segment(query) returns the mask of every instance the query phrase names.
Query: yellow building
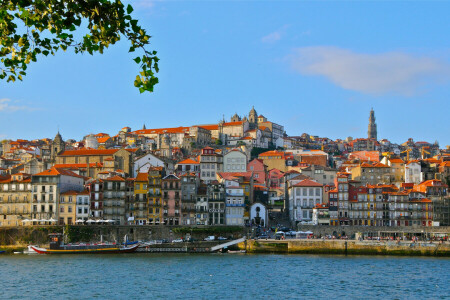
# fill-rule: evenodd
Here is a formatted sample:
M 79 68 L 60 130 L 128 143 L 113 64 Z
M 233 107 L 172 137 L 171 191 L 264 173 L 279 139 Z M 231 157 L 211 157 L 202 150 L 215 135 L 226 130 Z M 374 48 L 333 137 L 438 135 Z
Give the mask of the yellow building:
M 76 200 L 78 192 L 74 191 L 68 191 L 60 194 L 59 205 L 59 217 L 58 224 L 61 225 L 74 225 L 76 220 Z
M 281 151 L 274 150 L 272 151 L 268 151 L 261 154 L 257 157 L 263 161 L 264 165 L 266 165 L 268 170 L 274 169 L 274 168 L 279 170 L 285 172 L 287 171 L 286 160 L 286 153 Z
M 391 168 L 391 183 L 396 183 L 399 187 L 400 183 L 406 182 L 405 181 L 405 163 L 402 159 L 398 158 L 390 158 L 384 157 L 382 161 L 384 163 L 390 166 Z
M 31 219 L 31 175 L 19 173 L 2 177 L 0 175 L 0 227 L 5 226 L 19 226 L 31 224 L 23 220 Z
M 153 225 L 159 225 L 163 223 L 163 213 L 161 197 L 161 181 L 164 174 L 164 167 L 150 167 L 148 174 L 148 224 Z
M 135 219 L 134 220 L 130 219 L 131 222 L 138 225 L 146 225 L 148 221 L 148 202 L 147 198 L 148 194 L 148 173 L 138 173 L 135 179 L 134 188 L 134 207 L 130 207 L 130 217 Z M 132 217 L 131 212 L 134 212 Z

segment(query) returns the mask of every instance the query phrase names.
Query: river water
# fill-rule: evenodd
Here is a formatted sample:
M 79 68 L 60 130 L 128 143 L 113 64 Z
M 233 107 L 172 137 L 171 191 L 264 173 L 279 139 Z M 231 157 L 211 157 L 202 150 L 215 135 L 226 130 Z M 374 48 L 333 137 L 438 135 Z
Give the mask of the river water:
M 366 299 L 380 298 L 393 299 L 450 299 L 450 258 L 348 256 L 300 255 L 198 254 L 111 254 L 107 255 L 0 255 L 0 299 L 151 299 L 299 299 L 335 299 L 339 297 Z

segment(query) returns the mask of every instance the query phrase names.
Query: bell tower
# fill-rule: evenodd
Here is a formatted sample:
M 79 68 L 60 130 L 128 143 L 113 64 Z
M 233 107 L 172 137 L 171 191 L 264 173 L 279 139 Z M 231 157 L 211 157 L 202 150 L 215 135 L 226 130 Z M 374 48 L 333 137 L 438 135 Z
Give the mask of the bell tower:
M 377 125 L 375 121 L 375 117 L 373 107 L 370 112 L 368 130 L 368 138 L 377 140 Z
M 52 160 L 55 160 L 56 156 L 61 152 L 63 152 L 65 149 L 65 144 L 59 132 L 59 130 L 57 134 L 55 137 L 52 142 L 51 147 L 51 156 Z

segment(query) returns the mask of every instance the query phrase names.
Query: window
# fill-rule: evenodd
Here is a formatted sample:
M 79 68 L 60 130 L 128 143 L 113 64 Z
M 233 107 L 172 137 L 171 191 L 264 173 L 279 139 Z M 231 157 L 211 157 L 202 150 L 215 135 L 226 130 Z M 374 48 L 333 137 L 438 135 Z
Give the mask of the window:
M 72 211 L 72 206 L 68 206 L 68 213 L 71 213 Z
M 64 213 L 64 208 L 62 205 L 60 208 L 60 213 Z

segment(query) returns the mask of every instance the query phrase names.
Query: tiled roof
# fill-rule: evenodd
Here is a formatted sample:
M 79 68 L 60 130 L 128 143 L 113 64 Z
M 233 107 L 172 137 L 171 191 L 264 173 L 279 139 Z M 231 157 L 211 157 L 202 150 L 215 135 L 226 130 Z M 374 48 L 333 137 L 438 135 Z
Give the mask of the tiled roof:
M 178 165 L 181 164 L 199 164 L 199 162 L 190 158 L 186 159 L 177 163 Z
M 32 176 L 57 176 L 62 175 L 76 177 L 81 178 L 85 178 L 71 171 L 60 168 L 53 167 L 49 169 L 34 175 Z
M 86 156 L 91 155 L 98 156 L 113 155 L 113 154 L 122 149 L 82 149 L 78 150 L 67 150 L 58 155 L 59 156 Z M 133 152 L 137 151 L 137 148 L 125 148 L 124 150 L 128 151 L 129 152 Z
M 148 180 L 148 173 L 138 173 L 138 175 L 136 177 L 135 181 L 143 182 L 147 182 Z
M 319 183 L 308 179 L 304 179 L 304 180 L 294 185 L 294 187 L 322 187 L 323 185 Z

